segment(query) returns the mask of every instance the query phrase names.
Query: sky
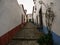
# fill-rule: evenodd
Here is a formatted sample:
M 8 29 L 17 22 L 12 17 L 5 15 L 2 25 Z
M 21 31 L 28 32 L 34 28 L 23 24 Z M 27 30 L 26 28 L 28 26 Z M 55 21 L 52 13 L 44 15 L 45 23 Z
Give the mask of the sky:
M 27 15 L 28 14 L 32 13 L 33 5 L 34 5 L 33 0 L 17 0 L 19 5 L 22 4 L 24 5 L 24 9 L 28 10 L 27 11 Z

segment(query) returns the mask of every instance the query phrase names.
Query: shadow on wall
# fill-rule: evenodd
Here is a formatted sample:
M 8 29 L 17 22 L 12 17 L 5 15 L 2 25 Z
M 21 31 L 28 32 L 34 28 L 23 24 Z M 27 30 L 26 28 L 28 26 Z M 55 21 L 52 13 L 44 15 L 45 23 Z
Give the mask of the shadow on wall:
M 53 32 L 52 33 L 54 44 L 55 45 L 60 45 L 60 36 Z
M 43 31 L 46 35 L 48 32 L 47 27 L 45 26 L 43 26 Z
M 54 32 L 52 30 L 52 34 L 53 38 L 52 36 L 54 43 L 54 45 L 60 45 L 60 36 Z M 48 32 L 47 27 L 45 26 L 43 26 L 43 31 L 46 35 Z M 41 31 L 39 28 L 38 31 Z
M 52 36 L 54 43 L 54 45 L 60 45 L 60 35 L 59 35 L 52 31 L 52 35 L 53 37 Z M 48 32 L 47 27 L 43 26 L 43 31 L 46 35 Z

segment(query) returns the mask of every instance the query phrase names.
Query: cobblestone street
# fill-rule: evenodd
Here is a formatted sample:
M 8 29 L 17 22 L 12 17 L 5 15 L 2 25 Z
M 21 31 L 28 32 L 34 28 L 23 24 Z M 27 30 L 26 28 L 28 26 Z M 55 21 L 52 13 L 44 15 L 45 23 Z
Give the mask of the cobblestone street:
M 41 33 L 39 31 L 38 33 L 37 26 L 31 23 L 27 23 L 24 27 L 23 29 L 18 32 L 17 33 L 13 38 L 11 42 L 10 41 L 8 45 L 39 45 L 37 42 L 37 40 L 39 37 Z

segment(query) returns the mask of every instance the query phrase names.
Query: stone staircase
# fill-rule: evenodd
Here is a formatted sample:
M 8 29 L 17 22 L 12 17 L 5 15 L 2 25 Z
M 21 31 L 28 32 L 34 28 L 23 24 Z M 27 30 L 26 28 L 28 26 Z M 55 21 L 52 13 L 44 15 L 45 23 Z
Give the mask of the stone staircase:
M 11 41 L 11 42 L 8 43 L 8 45 L 39 45 L 37 42 L 37 40 L 42 33 L 37 30 L 37 26 L 31 23 L 27 23 L 23 29 L 16 33 L 16 34 Z

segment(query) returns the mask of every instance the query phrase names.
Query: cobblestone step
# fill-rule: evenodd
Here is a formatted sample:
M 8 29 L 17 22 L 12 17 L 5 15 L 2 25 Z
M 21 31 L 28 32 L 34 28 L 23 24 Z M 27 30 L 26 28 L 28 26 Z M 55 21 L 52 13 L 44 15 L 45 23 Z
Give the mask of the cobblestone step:
M 13 40 L 7 45 L 39 45 L 36 40 Z
M 27 23 L 24 28 L 17 33 L 16 34 L 13 38 L 12 41 L 7 45 L 38 45 L 37 40 L 39 38 L 40 34 L 43 34 L 37 30 L 37 26 L 31 23 Z

